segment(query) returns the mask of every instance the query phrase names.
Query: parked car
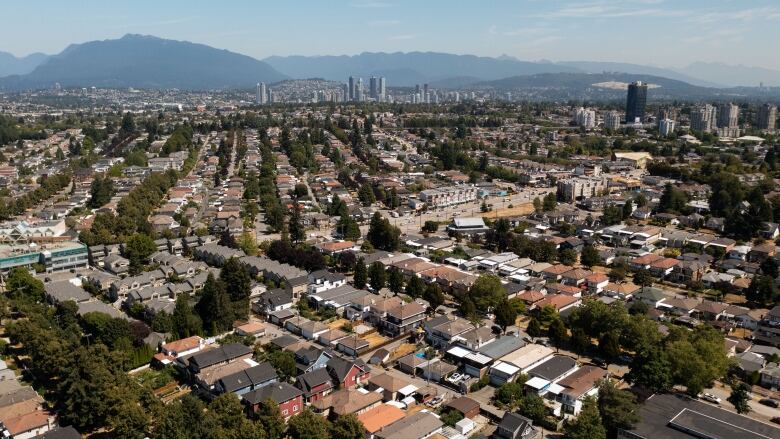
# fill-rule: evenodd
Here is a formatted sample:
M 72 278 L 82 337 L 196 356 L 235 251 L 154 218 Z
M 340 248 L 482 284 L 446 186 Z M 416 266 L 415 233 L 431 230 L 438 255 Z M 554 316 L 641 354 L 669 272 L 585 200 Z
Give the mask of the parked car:
M 591 361 L 592 361 L 593 364 L 599 366 L 603 366 L 607 364 L 605 360 L 599 357 L 593 357 Z
M 772 398 L 765 398 L 760 400 L 759 399 L 759 403 L 770 407 L 776 408 L 780 407 L 780 401 L 777 400 Z
M 710 393 L 704 393 L 699 396 L 699 398 L 711 403 L 716 404 L 720 404 L 722 399 Z
M 777 424 L 780 424 L 780 417 L 772 417 L 770 421 Z
M 426 405 L 432 408 L 438 407 L 443 401 L 443 396 L 436 396 L 436 397 L 430 400 L 426 403 Z
M 452 383 L 456 383 L 460 381 L 463 377 L 460 373 L 455 373 L 446 379 L 450 382 Z

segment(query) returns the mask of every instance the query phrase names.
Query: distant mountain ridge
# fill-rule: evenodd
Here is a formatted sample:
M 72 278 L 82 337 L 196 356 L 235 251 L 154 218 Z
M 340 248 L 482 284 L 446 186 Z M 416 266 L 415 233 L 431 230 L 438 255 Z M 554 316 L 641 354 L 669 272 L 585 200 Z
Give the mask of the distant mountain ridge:
M 17 57 L 9 53 L 0 51 L 0 77 L 12 75 L 19 75 L 28 73 L 34 70 L 36 67 L 47 60 L 49 56 L 42 53 L 35 53 L 22 57 Z
M 741 65 L 729 65 L 721 63 L 696 62 L 680 70 L 682 73 L 718 83 L 728 84 L 732 86 L 744 86 L 757 87 L 762 83 L 766 86 L 780 86 L 780 71 L 759 67 L 753 67 Z
M 472 77 L 478 80 L 492 80 L 515 75 L 530 75 L 539 73 L 582 72 L 578 68 L 562 65 L 517 60 L 508 58 L 501 59 L 471 55 L 458 55 L 435 52 L 413 52 L 403 53 L 365 52 L 357 55 L 325 56 L 271 56 L 263 60 L 280 72 L 292 77 L 301 78 L 316 76 L 321 76 L 329 80 L 344 81 L 350 76 L 362 77 L 365 81 L 371 76 L 386 76 L 389 84 L 396 86 L 410 86 L 423 83 L 432 83 L 456 77 Z
M 70 45 L 59 54 L 52 56 L 29 73 L 0 78 L 0 88 L 15 90 L 51 87 L 56 82 L 65 87 L 97 86 L 102 87 L 174 88 L 189 89 L 224 89 L 253 87 L 257 82 L 263 81 L 271 83 L 288 78 L 267 64 L 248 56 L 195 43 L 163 39 L 151 36 L 129 34 L 119 39 L 96 41 Z

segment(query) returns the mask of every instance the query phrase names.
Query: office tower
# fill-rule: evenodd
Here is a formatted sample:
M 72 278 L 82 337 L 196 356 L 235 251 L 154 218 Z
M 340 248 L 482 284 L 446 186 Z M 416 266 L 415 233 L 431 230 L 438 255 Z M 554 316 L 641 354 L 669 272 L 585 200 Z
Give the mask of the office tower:
M 460 102 L 460 96 L 459 92 L 456 91 L 454 95 L 454 98 L 455 102 Z
M 425 103 L 430 103 L 429 86 L 426 82 L 424 85 L 423 83 L 423 92 L 422 96 L 424 97 L 425 101 Z
M 614 130 L 620 129 L 621 118 L 620 114 L 616 111 L 610 111 L 606 113 L 604 120 L 604 128 Z
M 773 131 L 776 127 L 777 113 L 777 107 L 774 105 L 768 103 L 761 106 L 758 111 L 757 118 L 757 124 L 758 129 L 763 130 Z
M 674 132 L 675 126 L 675 121 L 670 119 L 663 119 L 659 121 L 659 133 L 665 137 L 669 135 Z
M 255 97 L 257 105 L 258 104 L 262 104 L 262 98 L 261 87 L 260 83 L 257 83 L 256 86 L 256 97 Z
M 731 103 L 724 103 L 719 105 L 718 112 L 718 128 L 737 128 L 738 126 L 739 107 L 735 104 Z
M 355 89 L 355 100 L 361 102 L 364 100 L 364 91 L 363 82 L 362 78 L 359 77 L 356 84 Z
M 351 101 L 355 100 L 355 80 L 353 76 L 349 76 L 348 82 L 349 92 L 347 97 L 349 101 Z
M 343 86 L 341 102 L 345 102 L 349 100 L 350 93 L 350 89 L 348 84 L 344 84 Z
M 268 103 L 274 103 L 275 101 L 273 92 L 271 88 L 269 86 L 268 91 Z
M 580 126 L 587 128 L 591 128 L 595 127 L 596 121 L 596 115 L 594 110 L 581 107 L 574 111 L 574 121 Z
M 702 132 L 711 132 L 715 130 L 717 118 L 717 108 L 709 104 L 693 109 L 691 113 L 691 130 Z
M 377 100 L 378 100 L 378 82 L 376 77 L 375 76 L 371 76 L 369 80 L 369 94 L 370 98 Z
M 386 98 L 386 78 L 384 77 L 380 77 L 379 80 L 379 100 L 383 102 L 384 102 Z
M 263 82 L 261 82 L 257 84 L 256 96 L 256 102 L 261 105 L 266 104 L 268 100 L 268 94 L 266 84 Z
M 636 121 L 643 122 L 645 118 L 645 109 L 647 97 L 647 85 L 641 81 L 637 81 L 630 84 L 628 88 L 626 107 L 626 123 L 631 124 L 635 123 Z

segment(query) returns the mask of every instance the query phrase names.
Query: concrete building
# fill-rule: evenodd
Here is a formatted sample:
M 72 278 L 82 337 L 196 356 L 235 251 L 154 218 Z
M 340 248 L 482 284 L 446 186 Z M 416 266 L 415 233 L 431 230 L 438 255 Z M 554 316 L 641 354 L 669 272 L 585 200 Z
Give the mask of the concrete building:
M 717 114 L 717 108 L 709 104 L 691 110 L 691 130 L 701 132 L 712 132 L 716 130 Z
M 606 113 L 604 117 L 604 128 L 613 130 L 617 130 L 620 128 L 621 120 L 621 115 L 616 111 L 611 111 Z
M 608 187 L 608 183 L 606 179 L 601 177 L 574 177 L 558 181 L 558 191 L 559 197 L 568 202 L 572 202 L 589 198 L 600 196 Z
M 761 130 L 774 131 L 776 127 L 777 113 L 777 106 L 770 104 L 765 104 L 760 107 L 758 111 L 756 125 Z
M 663 136 L 667 136 L 674 132 L 675 126 L 675 121 L 670 119 L 663 119 L 659 121 L 659 133 Z
M 425 203 L 430 208 L 443 207 L 475 201 L 477 198 L 477 189 L 472 186 L 451 186 L 424 190 L 419 193 L 419 200 Z
M 628 88 L 626 106 L 626 124 L 634 124 L 636 121 L 643 122 L 645 118 L 645 110 L 647 95 L 648 85 L 639 80 L 630 84 Z

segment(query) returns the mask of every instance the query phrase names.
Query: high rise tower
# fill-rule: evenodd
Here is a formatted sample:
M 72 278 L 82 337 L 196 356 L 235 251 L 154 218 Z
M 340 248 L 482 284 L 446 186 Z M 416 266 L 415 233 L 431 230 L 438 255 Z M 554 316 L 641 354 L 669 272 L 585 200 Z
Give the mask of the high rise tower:
M 643 123 L 645 116 L 645 110 L 648 86 L 641 81 L 637 81 L 630 84 L 628 88 L 626 107 L 626 123 L 631 124 L 638 120 Z

